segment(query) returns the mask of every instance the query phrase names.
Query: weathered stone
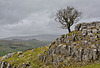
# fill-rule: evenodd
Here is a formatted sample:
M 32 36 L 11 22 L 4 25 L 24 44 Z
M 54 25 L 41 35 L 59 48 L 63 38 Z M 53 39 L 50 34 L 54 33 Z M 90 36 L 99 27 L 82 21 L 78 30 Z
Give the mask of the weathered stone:
M 97 58 L 97 53 L 96 55 L 97 50 L 95 49 L 93 49 L 93 60 L 96 60 Z
M 100 30 L 98 30 L 97 33 L 100 34 Z
M 97 47 L 93 44 L 92 46 L 91 44 L 91 48 L 95 48 Z
M 4 60 L 1 64 L 1 67 L 0 68 L 4 68 L 5 63 Z
M 81 30 L 86 29 L 87 29 L 87 26 L 83 25 L 85 26 L 81 26 Z
M 97 33 L 97 29 L 92 29 L 92 33 Z
M 89 38 L 90 37 L 93 37 L 93 34 L 92 33 L 88 33 Z
M 85 36 L 87 35 L 87 29 L 83 29 L 82 31 L 82 35 Z
M 3 56 L 1 60 L 6 60 L 4 59 L 12 57 L 15 53 L 10 53 L 8 54 L 4 56 Z
M 24 57 L 24 55 L 20 55 L 17 57 Z
M 55 42 L 55 46 L 59 45 L 61 42 L 62 41 L 58 40 Z
M 32 49 L 32 53 L 34 50 L 35 49 Z
M 23 54 L 23 53 L 24 52 L 20 51 L 17 53 L 18 55 Z
M 12 67 L 8 62 L 7 67 L 8 68 L 12 68 Z
M 97 34 L 97 38 L 100 38 L 100 34 Z
M 100 28 L 100 22 L 97 22 L 96 25 L 97 28 Z
M 39 57 L 43 54 L 38 54 L 38 58 Z
M 87 33 L 92 33 L 92 30 L 91 29 L 87 29 Z

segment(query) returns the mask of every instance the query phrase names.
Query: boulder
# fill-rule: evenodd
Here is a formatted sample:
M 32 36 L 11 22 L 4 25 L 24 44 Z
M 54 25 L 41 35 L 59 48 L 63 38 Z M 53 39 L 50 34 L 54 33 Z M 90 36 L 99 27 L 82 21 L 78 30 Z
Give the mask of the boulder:
M 24 52 L 20 51 L 17 53 L 18 55 L 23 54 L 23 53 Z
M 92 29 L 92 33 L 97 33 L 97 29 Z
M 85 36 L 87 35 L 87 29 L 83 29 L 82 31 L 82 35 Z
M 20 55 L 17 57 L 24 57 L 24 55 Z

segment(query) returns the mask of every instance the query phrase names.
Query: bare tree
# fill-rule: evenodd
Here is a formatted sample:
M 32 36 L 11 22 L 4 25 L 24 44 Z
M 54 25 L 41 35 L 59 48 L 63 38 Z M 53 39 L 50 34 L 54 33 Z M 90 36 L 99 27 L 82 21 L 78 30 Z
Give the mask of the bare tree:
M 68 30 L 70 33 L 71 31 L 70 27 L 75 23 L 76 23 L 80 20 L 81 16 L 82 13 L 77 10 L 73 7 L 67 6 L 67 9 L 63 9 L 59 10 L 56 14 L 56 16 L 55 20 L 60 23 L 61 23 L 62 27 L 61 25 L 61 28 L 65 29 L 69 29 Z

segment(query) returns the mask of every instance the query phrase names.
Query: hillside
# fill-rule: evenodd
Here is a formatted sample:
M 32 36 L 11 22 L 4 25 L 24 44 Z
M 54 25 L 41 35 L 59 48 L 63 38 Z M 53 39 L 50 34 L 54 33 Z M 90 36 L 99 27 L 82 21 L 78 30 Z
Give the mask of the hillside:
M 1 68 L 100 68 L 100 22 L 92 22 L 90 23 L 83 23 L 76 25 L 75 30 L 76 31 L 73 31 L 67 34 L 61 35 L 62 36 L 58 38 L 48 46 L 38 48 L 30 50 L 28 50 L 24 52 L 18 51 L 20 52 L 15 53 L 11 53 L 2 57 L 1 62 L 0 64 Z
M 3 40 L 9 40 L 18 39 L 25 40 L 36 39 L 42 41 L 53 41 L 58 37 L 61 35 L 48 34 L 43 34 L 45 35 L 38 35 L 26 36 L 15 36 L 13 37 L 3 38 Z
M 40 41 L 35 39 L 29 40 L 24 40 L 14 39 L 12 40 L 0 40 L 0 56 L 2 56 L 12 52 L 23 51 L 29 49 L 35 48 L 48 45 L 50 42 L 48 41 Z

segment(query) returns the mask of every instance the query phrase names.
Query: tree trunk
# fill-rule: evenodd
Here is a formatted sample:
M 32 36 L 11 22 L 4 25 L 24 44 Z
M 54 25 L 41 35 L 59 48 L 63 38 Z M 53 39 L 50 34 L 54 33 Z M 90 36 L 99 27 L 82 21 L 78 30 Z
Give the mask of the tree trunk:
M 68 29 L 69 34 L 71 31 L 70 26 Z

